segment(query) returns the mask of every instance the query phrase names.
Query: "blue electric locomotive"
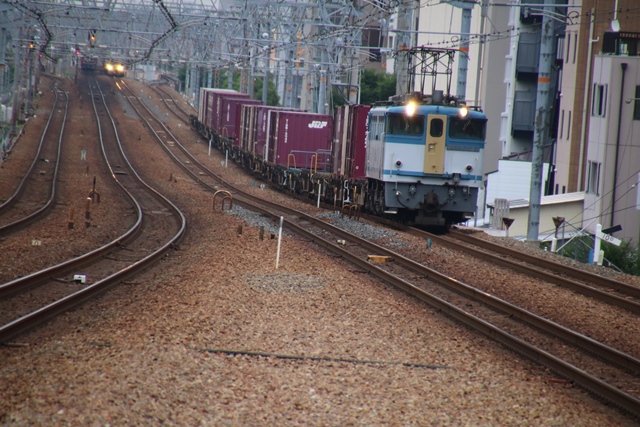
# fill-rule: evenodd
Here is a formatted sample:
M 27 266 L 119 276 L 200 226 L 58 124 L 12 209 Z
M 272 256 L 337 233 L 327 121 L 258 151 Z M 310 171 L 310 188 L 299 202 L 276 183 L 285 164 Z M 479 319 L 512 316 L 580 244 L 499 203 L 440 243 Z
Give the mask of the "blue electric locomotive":
M 452 224 L 463 222 L 476 213 L 478 193 L 483 184 L 483 174 L 482 170 L 487 118 L 481 111 L 460 104 L 455 98 L 445 97 L 438 91 L 432 95 L 412 94 L 397 102 L 374 106 L 370 111 L 366 152 L 366 178 L 364 209 L 376 215 L 392 218 L 404 223 L 430 227 L 448 227 Z

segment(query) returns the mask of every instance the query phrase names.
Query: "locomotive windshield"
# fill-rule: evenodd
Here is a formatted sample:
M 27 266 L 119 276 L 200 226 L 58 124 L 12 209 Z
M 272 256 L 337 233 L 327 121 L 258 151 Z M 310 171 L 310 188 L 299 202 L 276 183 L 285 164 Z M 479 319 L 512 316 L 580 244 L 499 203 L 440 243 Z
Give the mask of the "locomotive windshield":
M 408 135 L 422 135 L 424 131 L 424 116 L 417 115 L 409 117 L 403 114 L 397 114 L 391 113 L 387 115 L 387 121 L 386 132 L 387 134 Z
M 449 138 L 466 139 L 483 140 L 485 139 L 486 119 L 461 119 L 457 117 L 449 117 Z

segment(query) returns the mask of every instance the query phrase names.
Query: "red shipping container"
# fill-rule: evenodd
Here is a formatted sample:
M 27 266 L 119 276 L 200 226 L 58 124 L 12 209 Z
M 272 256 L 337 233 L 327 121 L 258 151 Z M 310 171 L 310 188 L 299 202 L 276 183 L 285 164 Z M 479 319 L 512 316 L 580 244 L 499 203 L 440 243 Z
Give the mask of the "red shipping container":
M 333 120 L 333 116 L 301 112 L 285 111 L 270 111 L 269 134 L 266 149 L 268 161 L 277 165 L 291 168 L 310 169 L 327 172 L 331 172 L 331 147 Z
M 333 131 L 332 154 L 333 158 L 332 171 L 339 176 L 344 176 L 346 172 L 346 149 L 348 138 L 348 121 L 349 105 L 345 106 L 339 106 L 334 109 L 334 120 Z
M 247 128 L 246 135 L 248 139 L 246 149 L 259 158 L 265 158 L 266 155 L 265 150 L 269 127 L 269 115 L 275 111 L 300 111 L 289 108 L 270 106 L 252 106 L 249 120 L 251 122 L 244 126 Z
M 206 98 L 205 102 L 200 104 L 205 110 L 202 121 L 206 126 L 220 134 L 220 119 L 222 108 L 222 98 L 226 97 L 245 98 L 249 98 L 249 95 L 238 92 L 234 90 L 205 88 Z
M 213 123 L 212 118 L 212 114 L 214 102 L 214 95 L 219 94 L 234 94 L 243 95 L 238 92 L 234 90 L 223 89 L 213 88 L 200 88 L 200 94 L 198 114 L 198 120 L 203 124 L 212 129 Z
M 234 141 L 234 145 L 239 145 L 238 137 L 240 130 L 241 109 L 242 105 L 262 105 L 261 101 L 246 98 L 228 97 L 223 97 L 221 102 L 220 121 L 220 134 L 226 137 L 232 138 Z
M 368 131 L 368 116 L 371 106 L 369 105 L 356 105 L 350 107 L 351 112 L 350 116 L 349 125 L 350 132 L 349 139 L 349 145 L 347 151 L 347 158 L 349 159 L 347 165 L 346 175 L 354 179 L 360 179 L 365 177 L 366 167 L 366 143 Z
M 366 140 L 368 128 L 368 114 L 371 107 L 367 105 L 351 105 L 336 107 L 334 118 L 333 161 L 333 170 L 337 175 L 354 179 L 365 178 L 366 146 Z
M 238 144 L 242 150 L 249 152 L 260 158 L 265 158 L 265 153 L 264 148 L 267 140 L 268 122 L 269 112 L 278 110 L 285 111 L 301 111 L 289 108 L 270 106 L 247 104 L 244 103 L 240 105 L 240 113 L 239 129 L 237 130 L 238 140 Z

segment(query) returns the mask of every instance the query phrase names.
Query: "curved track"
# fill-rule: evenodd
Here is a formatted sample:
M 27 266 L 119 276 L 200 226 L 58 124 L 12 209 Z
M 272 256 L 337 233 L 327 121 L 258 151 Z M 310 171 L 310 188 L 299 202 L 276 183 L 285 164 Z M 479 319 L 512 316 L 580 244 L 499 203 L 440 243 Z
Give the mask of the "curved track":
M 57 79 L 53 79 L 50 88 L 54 93 L 55 99 L 49 117 L 42 133 L 38 147 L 32 162 L 29 168 L 13 194 L 0 206 L 0 235 L 6 235 L 17 231 L 45 216 L 55 205 L 57 194 L 57 184 L 60 167 L 62 147 L 69 103 L 68 94 L 57 87 Z
M 142 272 L 179 243 L 186 231 L 186 218 L 174 204 L 145 183 L 138 175 L 124 153 L 114 120 L 107 107 L 104 94 L 96 80 L 91 86 L 92 103 L 98 127 L 103 157 L 109 168 L 113 179 L 131 201 L 131 211 L 127 214 L 135 216 L 134 225 L 125 233 L 106 245 L 78 257 L 10 282 L 0 285 L 0 310 L 2 314 L 0 330 L 0 342 L 6 342 L 13 337 L 60 313 L 75 307 L 107 290 L 111 286 Z M 79 277 L 73 272 L 82 267 L 83 274 Z
M 545 259 L 540 258 L 483 240 L 458 231 L 453 231 L 447 236 L 438 236 L 416 229 L 410 229 L 411 233 L 425 239 L 429 239 L 452 249 L 462 251 L 483 260 L 545 281 L 565 288 L 607 304 L 622 308 L 634 314 L 640 315 L 640 288 L 602 276 L 574 268 Z
M 227 189 L 234 201 L 273 219 L 283 218 L 287 228 L 348 260 L 363 270 L 431 305 L 456 320 L 494 339 L 503 345 L 547 367 L 606 401 L 640 418 L 640 391 L 637 386 L 640 369 L 640 360 L 633 356 L 612 348 L 454 279 L 450 278 L 387 249 L 350 234 L 314 217 L 250 195 L 223 180 L 192 156 L 158 119 L 149 118 L 151 111 L 131 92 L 129 100 L 156 135 L 166 151 L 193 180 L 212 192 L 220 188 Z M 373 259 L 393 260 L 393 262 L 374 264 Z

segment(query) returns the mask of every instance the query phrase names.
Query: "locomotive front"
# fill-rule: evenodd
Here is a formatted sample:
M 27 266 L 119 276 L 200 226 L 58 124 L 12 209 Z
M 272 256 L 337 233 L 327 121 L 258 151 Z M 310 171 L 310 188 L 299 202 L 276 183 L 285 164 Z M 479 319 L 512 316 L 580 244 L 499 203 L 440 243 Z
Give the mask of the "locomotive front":
M 365 208 L 378 215 L 393 217 L 401 222 L 423 226 L 447 227 L 464 221 L 475 214 L 479 189 L 483 183 L 482 167 L 485 142 L 486 117 L 481 111 L 461 105 L 453 98 L 414 95 L 401 102 L 373 107 L 369 114 L 369 129 L 367 143 L 367 184 Z

